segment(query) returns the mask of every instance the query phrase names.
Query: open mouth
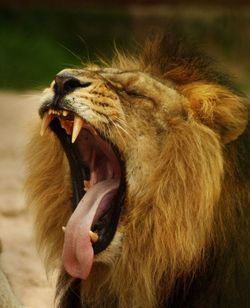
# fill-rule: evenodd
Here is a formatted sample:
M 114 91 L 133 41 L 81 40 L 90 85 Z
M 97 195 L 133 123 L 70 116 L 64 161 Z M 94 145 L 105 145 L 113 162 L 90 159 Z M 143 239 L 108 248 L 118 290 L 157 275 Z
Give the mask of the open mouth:
M 114 236 L 117 227 L 121 212 L 125 194 L 125 182 L 124 165 L 118 150 L 110 141 L 106 139 L 91 125 L 72 111 L 47 109 L 41 111 L 42 119 L 41 135 L 43 135 L 48 126 L 51 128 L 59 139 L 67 156 L 71 172 L 73 194 L 72 196 L 73 212 L 67 224 L 63 229 L 65 232 L 65 236 L 63 252 L 63 261 L 65 269 L 71 276 L 84 279 L 88 277 L 92 267 L 94 256 L 107 248 Z

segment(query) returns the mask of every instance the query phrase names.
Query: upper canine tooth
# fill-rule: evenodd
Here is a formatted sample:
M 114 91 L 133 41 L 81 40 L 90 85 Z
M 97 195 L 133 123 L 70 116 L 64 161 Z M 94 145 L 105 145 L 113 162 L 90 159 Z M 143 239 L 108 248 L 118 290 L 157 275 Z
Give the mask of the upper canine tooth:
M 72 135 L 72 140 L 71 138 L 72 143 L 74 143 L 78 136 L 80 132 L 84 122 L 82 121 L 84 120 L 79 117 L 80 116 L 75 115 L 74 120 Z
M 41 125 L 40 135 L 43 136 L 50 123 L 54 117 L 54 115 L 52 114 L 50 114 L 46 112 L 43 117 Z
M 66 117 L 68 115 L 68 111 L 64 110 L 63 112 L 63 116 Z

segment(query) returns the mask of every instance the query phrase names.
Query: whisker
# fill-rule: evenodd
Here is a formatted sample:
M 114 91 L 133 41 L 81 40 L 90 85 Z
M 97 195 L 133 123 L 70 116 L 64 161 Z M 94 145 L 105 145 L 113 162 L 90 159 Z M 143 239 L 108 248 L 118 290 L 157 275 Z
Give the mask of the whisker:
M 113 120 L 113 122 L 116 126 L 120 126 L 119 127 L 127 136 L 131 137 L 133 135 L 129 133 L 130 129 L 128 125 L 123 121 L 121 121 L 121 119 L 117 117 L 115 117 L 115 121 L 116 119 L 115 123 Z
M 60 46 L 66 50 L 67 51 L 73 56 L 81 63 L 82 63 L 82 61 L 81 57 L 76 54 L 71 50 L 67 47 L 60 43 L 59 42 L 59 46 Z
M 120 130 L 117 126 L 119 126 L 119 124 L 114 122 L 115 121 L 111 120 L 114 128 L 116 129 L 116 131 L 120 137 L 123 143 L 126 144 L 126 141 Z

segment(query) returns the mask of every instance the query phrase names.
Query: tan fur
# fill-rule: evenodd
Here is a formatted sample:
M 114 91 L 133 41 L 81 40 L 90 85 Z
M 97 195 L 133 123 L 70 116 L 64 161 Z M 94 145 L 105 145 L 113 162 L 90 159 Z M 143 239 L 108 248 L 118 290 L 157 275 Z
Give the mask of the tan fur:
M 39 128 L 37 126 L 37 132 L 31 141 L 31 149 L 27 151 L 27 158 L 30 162 L 30 170 L 32 170 L 32 176 L 27 179 L 26 185 L 34 189 L 28 191 L 27 198 L 29 204 L 43 204 L 43 206 L 34 208 L 36 217 L 37 233 L 37 241 L 41 248 L 46 248 L 47 253 L 45 258 L 47 269 L 54 269 L 57 264 L 61 254 L 63 238 L 62 226 L 65 226 L 70 214 L 70 205 L 71 189 L 68 177 L 68 167 L 66 159 L 57 139 L 50 132 L 43 138 L 39 137 L 40 125 Z M 45 238 L 47 242 L 43 242 Z
M 101 74 L 113 85 L 104 89 L 103 79 L 98 80 L 91 67 L 87 74 L 79 72 L 85 76 L 94 76 L 94 82 L 98 82 L 98 89 L 107 97 L 109 106 L 101 107 L 92 91 L 81 94 L 92 98 L 89 102 L 94 115 L 93 123 L 118 146 L 126 163 L 127 187 L 125 210 L 118 227 L 117 235 L 108 249 L 97 256 L 96 262 L 89 278 L 81 284 L 82 301 L 93 307 L 159 307 L 172 293 L 178 280 L 194 276 L 197 270 L 205 271 L 206 266 L 213 254 L 221 255 L 229 240 L 229 235 L 237 238 L 236 211 L 242 211 L 241 195 L 249 202 L 249 195 L 237 180 L 236 146 L 233 142 L 246 130 L 248 115 L 244 99 L 225 86 L 205 78 L 191 63 L 189 68 L 181 65 L 162 73 L 160 66 L 149 59 L 153 53 L 157 54 L 159 42 L 154 45 L 147 44 L 146 51 L 139 59 L 118 55 L 112 64 L 116 69 L 129 71 L 118 75 L 110 69 Z M 28 200 L 35 214 L 38 242 L 45 254 L 46 266 L 50 269 L 62 267 L 61 260 L 63 237 L 61 227 L 65 225 L 71 214 L 70 198 L 71 194 L 69 168 L 61 146 L 52 132 L 48 131 L 42 139 L 36 132 L 27 150 L 29 163 L 27 184 Z M 107 129 L 97 114 L 99 108 L 111 118 L 113 124 Z M 130 96 L 125 93 L 119 94 L 120 89 L 128 91 L 137 90 L 142 96 Z M 63 294 L 73 280 L 69 278 L 58 293 Z M 234 193 L 237 194 L 239 202 L 235 202 Z M 225 148 L 229 144 L 232 151 Z
M 201 121 L 220 133 L 223 142 L 226 143 L 233 141 L 235 139 L 245 130 L 248 117 L 243 99 L 232 93 L 228 90 L 219 85 L 197 82 L 181 87 L 181 91 L 189 100 L 192 110 Z

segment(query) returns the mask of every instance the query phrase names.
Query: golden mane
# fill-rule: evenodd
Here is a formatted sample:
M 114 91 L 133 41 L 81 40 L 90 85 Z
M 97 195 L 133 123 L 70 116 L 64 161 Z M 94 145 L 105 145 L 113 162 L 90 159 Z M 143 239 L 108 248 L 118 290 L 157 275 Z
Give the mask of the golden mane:
M 63 269 L 61 258 L 64 237 L 60 227 L 65 226 L 71 214 L 71 200 L 72 192 L 68 162 L 61 145 L 53 132 L 49 131 L 41 138 L 36 132 L 27 150 L 28 174 L 26 186 L 28 203 L 34 212 L 38 244 L 44 253 L 47 269 L 61 269 L 57 292 L 59 307 L 86 307 L 137 307 L 225 307 L 231 299 L 230 307 L 243 307 L 246 300 L 246 283 L 249 240 L 249 224 L 248 220 L 250 200 L 250 167 L 249 158 L 250 152 L 249 105 L 244 97 L 238 93 L 224 75 L 217 72 L 209 59 L 198 53 L 187 51 L 169 37 L 158 37 L 154 41 L 148 40 L 142 53 L 137 56 L 116 55 L 111 66 L 125 72 L 121 74 L 108 73 L 109 84 L 118 85 L 129 93 L 133 90 L 145 91 L 137 100 L 150 96 L 150 107 L 137 107 L 126 110 L 130 128 L 128 140 L 131 151 L 127 154 L 123 138 L 115 140 L 126 158 L 126 197 L 123 212 L 117 230 L 123 234 L 123 241 L 115 257 L 109 258 L 113 246 L 107 248 L 107 256 L 100 262 L 95 263 L 87 281 L 71 278 Z M 130 98 L 119 93 L 126 107 Z M 144 141 L 140 141 L 137 133 L 141 130 L 146 137 Z

